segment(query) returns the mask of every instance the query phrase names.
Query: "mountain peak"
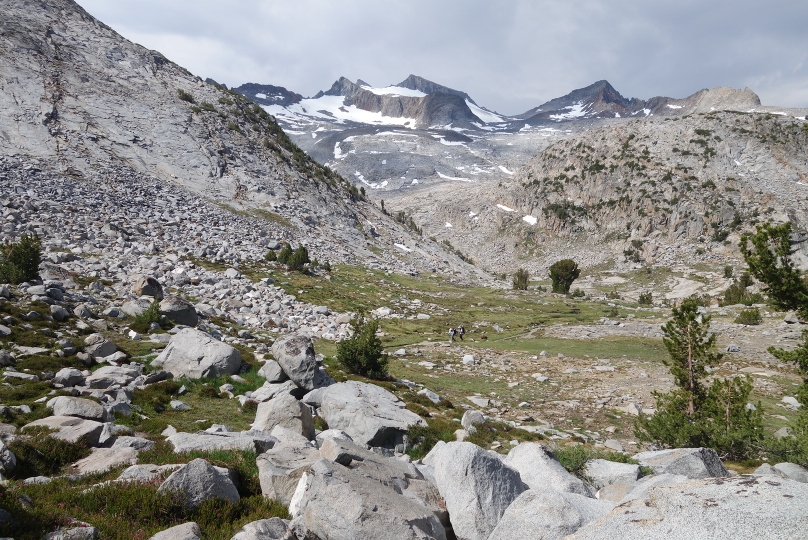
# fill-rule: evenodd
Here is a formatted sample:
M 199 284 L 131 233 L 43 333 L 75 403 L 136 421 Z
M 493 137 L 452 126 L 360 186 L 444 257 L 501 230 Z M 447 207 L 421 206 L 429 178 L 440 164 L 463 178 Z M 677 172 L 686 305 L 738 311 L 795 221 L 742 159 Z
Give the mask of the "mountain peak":
M 397 86 L 419 91 L 428 94 L 439 93 L 455 95 L 462 97 L 475 105 L 477 104 L 464 92 L 450 88 L 428 80 L 422 77 L 412 74 L 410 74 L 405 80 L 395 86 Z

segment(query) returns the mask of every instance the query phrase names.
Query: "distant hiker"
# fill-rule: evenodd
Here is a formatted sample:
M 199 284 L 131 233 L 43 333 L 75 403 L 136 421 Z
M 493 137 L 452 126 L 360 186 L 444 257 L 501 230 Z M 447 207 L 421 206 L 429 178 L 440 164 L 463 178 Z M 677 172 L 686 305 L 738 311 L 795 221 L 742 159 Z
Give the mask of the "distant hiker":
M 448 332 L 448 333 L 450 337 L 450 342 L 454 342 L 454 339 L 457 332 L 455 328 L 453 327 L 451 327 Z
M 465 331 L 464 326 L 460 325 L 457 330 L 457 333 L 461 341 L 463 341 L 463 337 L 465 333 Z

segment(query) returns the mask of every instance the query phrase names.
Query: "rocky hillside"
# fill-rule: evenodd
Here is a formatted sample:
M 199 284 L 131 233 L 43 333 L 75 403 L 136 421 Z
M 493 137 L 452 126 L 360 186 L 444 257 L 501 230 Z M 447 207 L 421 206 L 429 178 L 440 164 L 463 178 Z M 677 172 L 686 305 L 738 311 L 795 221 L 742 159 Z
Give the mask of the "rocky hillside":
M 494 269 L 510 270 L 523 265 L 537 272 L 562 256 L 570 256 L 588 266 L 603 263 L 630 265 L 672 264 L 678 261 L 720 263 L 738 258 L 737 244 L 740 233 L 761 222 L 791 220 L 797 230 L 804 231 L 808 225 L 806 201 L 808 132 L 805 121 L 779 115 L 727 111 L 668 118 L 647 118 L 586 131 L 550 145 L 511 178 L 505 178 L 497 185 L 454 187 L 435 198 L 453 201 L 449 204 L 430 204 L 427 198 L 416 194 L 394 201 L 412 213 L 417 223 L 424 223 L 425 233 L 459 246 L 469 246 L 471 256 Z
M 258 213 L 271 222 L 283 224 L 296 243 L 311 246 L 321 259 L 332 253 L 335 260 L 371 262 L 410 272 L 448 267 L 463 274 L 474 273 L 462 261 L 427 241 L 417 249 L 406 252 L 394 246 L 410 234 L 365 201 L 357 189 L 333 172 L 316 163 L 290 141 L 276 121 L 259 106 L 236 93 L 201 80 L 158 53 L 129 42 L 69 0 L 16 2 L 3 0 L 0 21 L 3 46 L 0 51 L 0 155 L 31 158 L 40 169 L 92 182 L 95 170 L 111 167 L 184 187 L 199 197 L 248 213 Z M 126 173 L 116 180 L 125 183 Z

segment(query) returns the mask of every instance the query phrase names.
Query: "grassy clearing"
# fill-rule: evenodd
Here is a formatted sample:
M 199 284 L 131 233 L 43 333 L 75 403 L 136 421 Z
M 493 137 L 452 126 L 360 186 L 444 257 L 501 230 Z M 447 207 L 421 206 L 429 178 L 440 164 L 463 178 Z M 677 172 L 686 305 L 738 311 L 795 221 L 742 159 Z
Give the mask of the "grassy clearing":
M 619 358 L 624 357 L 637 360 L 648 360 L 661 363 L 668 355 L 661 339 L 645 338 L 613 337 L 595 340 L 579 340 L 538 337 L 539 338 L 521 339 L 506 338 L 495 340 L 489 339 L 485 347 L 501 350 L 512 350 L 537 355 L 542 351 L 547 351 L 551 357 L 561 353 L 567 356 L 601 358 Z M 475 347 L 480 344 L 470 344 Z

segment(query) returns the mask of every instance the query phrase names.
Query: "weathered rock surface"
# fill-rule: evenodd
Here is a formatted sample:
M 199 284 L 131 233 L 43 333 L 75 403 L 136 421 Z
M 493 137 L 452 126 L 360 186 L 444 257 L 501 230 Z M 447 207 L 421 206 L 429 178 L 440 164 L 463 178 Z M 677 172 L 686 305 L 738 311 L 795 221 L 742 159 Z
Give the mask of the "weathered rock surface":
M 151 537 L 150 540 L 201 540 L 202 536 L 201 530 L 197 523 L 193 522 L 190 522 L 175 526 L 160 532 Z
M 273 518 L 255 521 L 245 525 L 231 540 L 281 540 L 286 538 L 288 527 L 288 523 L 282 519 L 276 517 Z
M 178 324 L 193 327 L 197 325 L 199 319 L 194 305 L 187 301 L 177 296 L 166 296 L 161 300 L 159 305 L 161 314 L 166 316 L 170 320 Z
M 544 540 L 557 540 L 573 533 L 585 524 L 610 512 L 615 505 L 605 502 L 595 500 L 575 494 L 558 492 L 551 489 L 536 491 L 531 489 L 520 494 L 507 509 L 487 540 L 510 540 L 520 538 L 540 538 Z M 591 506 L 582 510 L 567 499 L 579 498 L 576 504 L 586 501 L 592 505 L 600 505 L 593 513 Z
M 709 538 L 719 540 L 733 540 L 739 538 L 799 538 L 803 536 L 808 525 L 808 485 L 787 480 L 773 480 L 768 477 L 743 475 L 729 478 L 714 477 L 691 480 L 670 486 L 651 487 L 644 498 L 638 498 L 620 505 L 607 515 L 579 529 L 568 540 L 643 540 L 651 538 L 662 540 L 688 538 Z
M 78 442 L 80 439 L 86 441 L 89 446 L 97 446 L 104 427 L 103 423 L 70 416 L 51 416 L 29 423 L 21 429 L 24 431 L 28 428 L 37 426 L 41 426 L 57 430 L 49 435 L 68 442 Z
M 274 427 L 279 425 L 302 435 L 310 440 L 314 439 L 315 433 L 313 419 L 308 407 L 288 393 L 282 393 L 270 400 L 260 403 L 257 408 L 255 420 L 252 425 L 252 429 L 267 432 L 271 432 Z
M 640 466 L 623 463 L 618 463 L 601 459 L 588 460 L 582 473 L 591 481 L 592 486 L 597 490 L 605 486 L 615 484 L 632 484 L 638 480 L 640 475 Z
M 401 443 L 409 427 L 415 425 L 426 425 L 425 421 L 416 414 L 405 409 L 405 404 L 391 393 L 375 385 L 352 381 L 331 385 L 323 395 L 319 412 L 330 428 L 340 429 L 348 433 L 355 443 L 392 448 Z
M 320 459 L 301 478 L 289 510 L 294 518 L 291 525 L 299 535 L 308 538 L 327 538 L 331 540 L 373 540 L 381 538 L 393 538 L 405 540 L 446 540 L 444 527 L 430 510 L 408 499 L 376 481 L 329 460 Z
M 197 458 L 183 466 L 169 476 L 158 488 L 158 492 L 178 491 L 184 495 L 186 507 L 194 508 L 207 499 L 218 498 L 238 503 L 240 497 L 234 484 L 227 471 L 215 467 L 203 459 Z
M 90 455 L 78 461 L 73 464 L 77 474 L 90 474 L 104 472 L 111 469 L 125 465 L 134 465 L 137 461 L 138 452 L 135 448 L 127 447 L 117 447 L 115 448 L 93 448 Z
M 107 419 L 107 414 L 103 406 L 96 402 L 88 399 L 64 396 L 60 396 L 50 399 L 45 405 L 52 410 L 54 416 L 72 416 L 102 422 Z
M 523 492 L 529 487 L 522 481 L 518 472 L 502 462 L 497 455 L 470 443 L 460 442 L 450 442 L 440 449 L 435 460 L 435 471 L 436 485 L 446 504 L 454 531 L 459 540 L 485 540 L 492 532 L 509 505 Z
M 551 450 L 538 443 L 522 443 L 512 449 L 504 460 L 505 464 L 519 471 L 521 478 L 531 489 L 540 490 L 549 487 L 560 492 L 576 493 L 588 497 L 593 497 L 591 490 L 579 479 L 568 472 L 557 460 Z
M 195 433 L 178 432 L 167 437 L 166 441 L 173 445 L 175 453 L 181 453 L 195 451 L 237 450 L 253 452 L 259 454 L 268 450 L 277 443 L 277 439 L 266 433 L 259 431 L 250 430 L 241 432 L 219 433 L 214 434 L 201 432 Z
M 310 391 L 316 388 L 315 380 L 318 370 L 313 343 L 310 336 L 306 334 L 292 334 L 279 339 L 272 345 L 272 354 L 279 365 L 289 378 L 301 388 Z
M 632 457 L 642 465 L 651 467 L 657 475 L 664 473 L 681 475 L 691 478 L 725 477 L 730 475 L 724 467 L 714 450 L 703 448 L 682 448 L 665 450 L 642 452 Z
M 213 378 L 223 375 L 231 375 L 237 372 L 241 365 L 241 355 L 238 350 L 226 344 L 216 340 L 208 334 L 192 328 L 186 328 L 177 333 L 159 356 L 152 361 L 152 366 L 161 368 L 172 373 L 175 377 L 184 376 L 191 378 Z
M 159 282 L 154 277 L 142 275 L 141 276 L 137 276 L 132 286 L 132 293 L 138 296 L 150 296 L 161 300 L 163 296 L 163 289 Z
M 281 367 L 277 361 L 273 360 L 267 360 L 262 367 L 258 370 L 258 374 L 266 379 L 268 383 L 281 383 L 289 379 L 289 377 Z
M 317 449 L 307 444 L 305 445 L 286 442 L 274 446 L 273 448 L 258 456 L 257 463 L 262 494 L 266 497 L 277 500 L 288 507 L 301 477 L 305 471 L 321 457 Z

